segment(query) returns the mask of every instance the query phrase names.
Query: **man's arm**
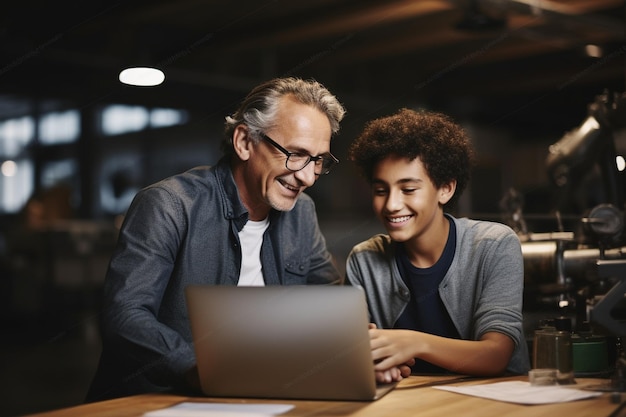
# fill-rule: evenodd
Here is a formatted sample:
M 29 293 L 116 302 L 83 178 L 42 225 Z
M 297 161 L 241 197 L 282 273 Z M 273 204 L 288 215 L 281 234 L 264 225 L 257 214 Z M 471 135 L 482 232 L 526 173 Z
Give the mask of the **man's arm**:
M 152 188 L 137 195 L 128 212 L 118 240 L 118 245 L 112 258 L 105 282 L 105 291 L 103 325 L 103 346 L 127 366 L 129 374 L 124 376 L 126 382 L 131 384 L 134 378 L 146 379 L 152 384 L 167 387 L 184 382 L 184 373 L 195 364 L 194 351 L 177 331 L 158 321 L 158 317 L 163 295 L 167 288 L 181 240 L 184 223 L 178 216 L 180 211 L 169 193 L 163 189 Z

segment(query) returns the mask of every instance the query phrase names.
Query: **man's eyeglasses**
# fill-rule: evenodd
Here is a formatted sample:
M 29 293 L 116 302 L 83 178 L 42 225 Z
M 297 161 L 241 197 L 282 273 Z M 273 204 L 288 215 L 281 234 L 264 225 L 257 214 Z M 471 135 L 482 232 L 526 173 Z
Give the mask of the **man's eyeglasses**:
M 316 175 L 328 174 L 333 166 L 340 161 L 330 153 L 317 156 L 312 156 L 306 153 L 290 152 L 266 135 L 262 133 L 260 133 L 261 138 L 273 146 L 287 156 L 285 165 L 288 170 L 295 172 L 304 169 L 313 160 L 315 167 L 314 171 Z

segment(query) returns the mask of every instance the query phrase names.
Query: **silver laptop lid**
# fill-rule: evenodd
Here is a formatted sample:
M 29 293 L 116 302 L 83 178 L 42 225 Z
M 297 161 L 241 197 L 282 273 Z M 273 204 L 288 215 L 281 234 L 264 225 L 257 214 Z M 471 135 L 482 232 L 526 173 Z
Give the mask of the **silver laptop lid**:
M 368 332 L 368 317 L 364 293 L 360 288 L 345 286 L 278 286 L 256 287 L 212 286 L 191 286 L 186 289 L 187 303 L 201 385 L 204 393 L 209 396 L 358 400 L 372 400 L 376 398 L 376 388 Z

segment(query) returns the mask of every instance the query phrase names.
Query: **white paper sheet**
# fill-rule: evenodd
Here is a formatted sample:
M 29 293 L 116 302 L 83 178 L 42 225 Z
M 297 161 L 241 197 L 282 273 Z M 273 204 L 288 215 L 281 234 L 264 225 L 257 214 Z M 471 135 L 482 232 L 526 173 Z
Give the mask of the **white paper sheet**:
M 572 401 L 595 397 L 603 394 L 600 392 L 589 391 L 563 386 L 531 386 L 529 382 L 519 381 L 506 381 L 494 383 L 474 385 L 456 386 L 436 386 L 432 388 L 506 402 L 531 405 L 555 403 Z
M 266 417 L 281 414 L 290 410 L 295 406 L 287 404 L 245 404 L 223 403 L 182 402 L 173 406 L 145 413 L 143 417 Z

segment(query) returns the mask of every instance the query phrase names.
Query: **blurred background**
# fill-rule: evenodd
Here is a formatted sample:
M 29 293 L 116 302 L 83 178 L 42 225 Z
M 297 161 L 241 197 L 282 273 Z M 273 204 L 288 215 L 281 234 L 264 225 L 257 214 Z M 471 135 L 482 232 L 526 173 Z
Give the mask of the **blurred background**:
M 224 121 L 253 86 L 276 76 L 315 78 L 336 94 L 348 111 L 339 135 L 333 141 L 332 150 L 342 163 L 310 189 L 329 245 L 341 270 L 351 246 L 382 230 L 371 213 L 368 189 L 346 157 L 348 145 L 369 119 L 393 113 L 403 106 L 446 112 L 467 129 L 478 153 L 478 166 L 454 214 L 509 223 L 532 250 L 525 250 L 529 330 L 536 326 L 535 318 L 569 313 L 580 321 L 580 310 L 614 283 L 581 271 L 600 258 L 622 258 L 623 167 L 616 162 L 626 150 L 624 99 L 626 72 L 626 12 L 623 0 L 409 0 L 198 1 L 59 1 L 23 0 L 4 5 L 0 21 L 0 337 L 0 415 L 19 415 L 82 403 L 99 355 L 98 316 L 100 290 L 120 222 L 134 194 L 146 185 L 189 168 L 218 161 Z M 121 70 L 130 66 L 155 66 L 165 72 L 165 82 L 153 87 L 123 85 L 117 78 Z M 581 223 L 593 226 L 581 231 Z

